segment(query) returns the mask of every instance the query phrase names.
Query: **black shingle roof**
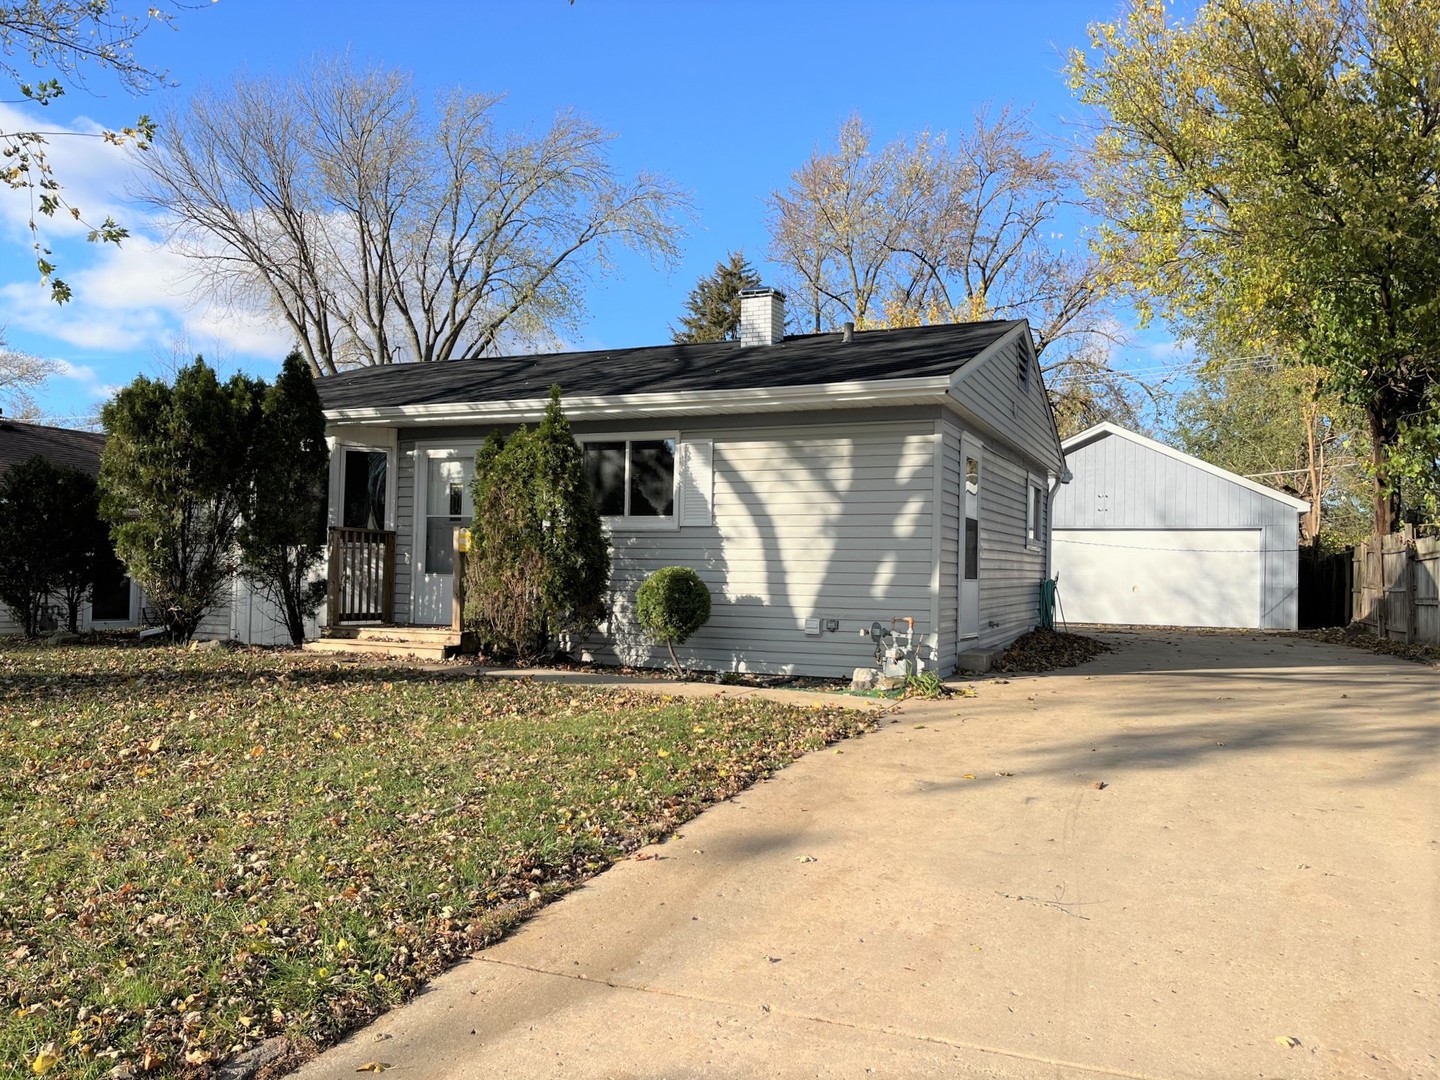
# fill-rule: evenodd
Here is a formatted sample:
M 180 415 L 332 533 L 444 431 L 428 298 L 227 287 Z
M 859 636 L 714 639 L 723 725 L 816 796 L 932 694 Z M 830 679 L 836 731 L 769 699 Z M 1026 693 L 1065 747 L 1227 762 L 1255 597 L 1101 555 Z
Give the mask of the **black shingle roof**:
M 0 474 L 7 472 L 11 467 L 35 456 L 40 456 L 55 464 L 72 466 L 93 475 L 98 474 L 100 454 L 106 438 L 103 434 L 20 422 L 0 417 Z
M 794 387 L 819 384 L 950 375 L 1019 324 L 1014 320 L 857 332 L 851 343 L 842 343 L 840 333 L 792 336 L 775 345 L 743 347 L 732 342 L 462 359 L 426 364 L 391 365 L 354 370 L 319 380 L 318 387 L 325 409 L 348 409 L 537 399 L 547 396 L 550 385 L 558 383 L 567 396 L 599 396 Z

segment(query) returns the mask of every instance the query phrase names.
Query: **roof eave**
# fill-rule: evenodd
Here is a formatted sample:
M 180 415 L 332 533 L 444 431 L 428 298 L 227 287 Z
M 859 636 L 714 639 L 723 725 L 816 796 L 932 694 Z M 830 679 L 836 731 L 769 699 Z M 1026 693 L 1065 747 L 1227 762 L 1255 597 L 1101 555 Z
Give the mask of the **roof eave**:
M 567 418 L 573 421 L 642 419 L 703 413 L 707 415 L 812 411 L 844 408 L 934 404 L 944 402 L 954 376 L 859 381 L 791 387 L 606 395 L 573 395 L 561 399 Z M 528 423 L 540 419 L 548 403 L 548 397 L 498 402 L 462 402 L 418 405 L 325 409 L 326 420 L 334 424 L 382 426 L 421 426 Z

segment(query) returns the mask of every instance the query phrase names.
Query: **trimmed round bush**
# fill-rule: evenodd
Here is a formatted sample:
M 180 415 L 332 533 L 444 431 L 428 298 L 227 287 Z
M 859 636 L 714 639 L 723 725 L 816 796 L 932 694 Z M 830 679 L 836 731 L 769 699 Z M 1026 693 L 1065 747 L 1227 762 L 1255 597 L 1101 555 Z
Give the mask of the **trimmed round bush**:
M 673 648 L 674 644 L 682 643 L 709 620 L 711 612 L 711 598 L 708 588 L 692 568 L 680 566 L 663 567 L 649 575 L 639 588 L 636 595 L 636 615 L 641 628 L 656 641 L 664 641 L 678 672 L 680 667 Z

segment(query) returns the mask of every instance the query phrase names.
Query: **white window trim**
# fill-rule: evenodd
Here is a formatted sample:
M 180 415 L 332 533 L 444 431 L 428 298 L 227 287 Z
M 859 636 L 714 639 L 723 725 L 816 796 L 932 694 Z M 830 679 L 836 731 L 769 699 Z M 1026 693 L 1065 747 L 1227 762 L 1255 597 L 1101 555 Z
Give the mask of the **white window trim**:
M 1040 550 L 1043 546 L 1041 523 L 1044 510 L 1046 488 L 1042 480 L 1034 474 L 1027 474 L 1026 501 L 1026 521 L 1025 544 L 1027 550 Z M 1037 492 L 1039 497 L 1038 507 L 1036 499 Z
M 330 477 L 331 496 L 329 514 L 331 527 L 341 525 L 344 506 L 344 455 L 347 450 L 386 454 L 385 521 L 381 523 L 382 530 L 396 531 L 398 517 L 396 508 L 398 452 L 395 444 L 382 441 L 365 442 L 336 437 L 331 448 Z
M 626 516 L 602 516 L 601 520 L 606 530 L 612 532 L 677 531 L 680 527 L 680 434 L 679 430 L 661 431 L 593 432 L 574 436 L 583 453 L 588 443 L 600 443 L 671 440 L 675 444 L 674 465 L 672 472 L 672 513 L 664 517 Z M 626 461 L 626 494 L 628 499 L 630 456 L 627 446 Z

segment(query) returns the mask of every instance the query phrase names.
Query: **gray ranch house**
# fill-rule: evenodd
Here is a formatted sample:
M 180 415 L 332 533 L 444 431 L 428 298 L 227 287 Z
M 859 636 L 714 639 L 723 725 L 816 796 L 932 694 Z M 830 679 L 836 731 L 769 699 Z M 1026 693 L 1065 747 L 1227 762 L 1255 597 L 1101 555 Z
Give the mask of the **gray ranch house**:
M 964 652 L 998 649 L 1038 623 L 1040 583 L 1048 575 L 1049 497 L 1065 465 L 1027 322 L 1011 321 L 785 336 L 784 294 L 757 288 L 743 294 L 740 341 L 461 360 L 355 370 L 319 382 L 331 446 L 331 596 L 326 635 L 406 640 L 399 627 L 416 628 L 412 640 L 451 643 L 455 527 L 470 523 L 474 454 L 489 433 L 539 421 L 552 384 L 559 384 L 613 548 L 612 615 L 599 633 L 576 648 L 597 662 L 661 666 L 664 654 L 639 634 L 631 616 L 635 591 L 648 572 L 675 563 L 695 568 L 712 590 L 712 620 L 684 646 L 684 662 L 704 670 L 844 676 L 873 662 L 871 623 L 912 618 L 924 665 L 945 675 Z

